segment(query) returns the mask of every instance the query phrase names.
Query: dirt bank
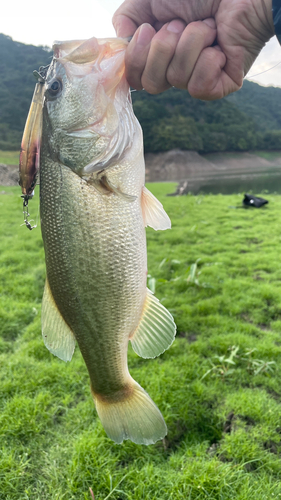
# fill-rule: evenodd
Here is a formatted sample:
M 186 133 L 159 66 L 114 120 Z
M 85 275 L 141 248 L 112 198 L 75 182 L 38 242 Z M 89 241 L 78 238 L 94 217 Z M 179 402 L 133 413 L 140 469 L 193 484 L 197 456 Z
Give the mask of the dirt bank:
M 168 152 L 155 154 L 150 153 L 146 155 L 146 180 L 151 182 L 156 181 L 162 181 L 199 180 L 219 177 L 238 176 L 248 174 L 257 174 L 273 168 L 281 168 L 281 155 L 274 158 L 273 162 L 257 155 L 249 153 L 215 153 L 203 156 L 194 151 L 189 151 L 173 150 Z
M 210 161 L 201 156 L 196 151 L 185 151 L 176 149 L 163 153 L 156 153 L 158 154 L 149 153 L 145 155 L 146 173 L 146 181 L 150 182 L 163 181 L 179 181 L 184 179 L 193 178 L 200 176 L 212 175 L 216 168 L 216 166 Z

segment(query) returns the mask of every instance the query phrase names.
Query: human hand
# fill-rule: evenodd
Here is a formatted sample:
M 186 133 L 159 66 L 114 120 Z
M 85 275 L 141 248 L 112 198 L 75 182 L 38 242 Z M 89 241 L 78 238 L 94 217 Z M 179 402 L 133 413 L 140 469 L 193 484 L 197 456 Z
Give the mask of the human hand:
M 208 100 L 221 98 L 240 88 L 244 78 L 263 46 L 274 34 L 274 29 L 271 10 L 273 0 L 125 0 L 113 16 L 113 23 L 118 36 L 126 37 L 134 35 L 126 51 L 126 74 L 129 84 L 134 88 L 139 90 L 145 88 L 149 93 L 156 94 L 165 90 L 171 86 L 188 90 L 193 97 Z

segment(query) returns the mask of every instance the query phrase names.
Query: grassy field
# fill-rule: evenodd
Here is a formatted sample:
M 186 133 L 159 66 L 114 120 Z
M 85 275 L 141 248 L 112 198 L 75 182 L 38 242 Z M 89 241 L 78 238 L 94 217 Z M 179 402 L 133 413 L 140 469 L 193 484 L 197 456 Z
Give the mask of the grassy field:
M 0 149 L 0 163 L 11 165 L 18 165 L 19 161 L 19 151 L 1 151 Z
M 269 161 L 274 162 L 274 161 L 276 158 L 280 158 L 281 154 L 281 152 L 279 151 L 253 151 L 252 153 L 263 158 L 264 158 Z
M 274 163 L 275 159 L 280 159 L 281 155 L 281 151 L 267 151 L 253 150 L 248 151 L 237 151 L 227 152 L 209 153 L 202 156 L 212 162 L 216 162 L 216 160 L 222 161 L 222 159 L 228 160 L 230 159 L 243 160 L 245 156 L 249 154 L 252 155 L 263 158 L 270 162 Z
M 22 225 L 22 206 L 18 188 L 1 188 L 0 288 L 0 500 L 91 500 L 90 487 L 94 492 L 96 500 L 203 500 L 264 500 L 281 498 L 281 256 L 281 233 L 280 229 L 281 195 L 268 195 L 269 205 L 264 209 L 241 209 L 242 195 L 168 198 L 164 194 L 174 191 L 174 184 L 156 184 L 149 187 L 164 205 L 172 220 L 172 230 L 163 232 L 147 231 L 148 241 L 149 285 L 173 314 L 178 327 L 178 335 L 172 347 L 159 358 L 152 360 L 140 359 L 130 348 L 129 365 L 132 375 L 149 393 L 161 410 L 169 428 L 168 436 L 164 441 L 148 447 L 127 442 L 118 446 L 108 439 L 97 417 L 90 394 L 88 374 L 80 353 L 77 348 L 72 362 L 66 364 L 50 354 L 44 346 L 40 331 L 40 311 L 45 273 L 43 248 L 39 227 L 31 232 Z M 38 208 L 35 198 L 30 204 L 31 217 L 37 218 Z

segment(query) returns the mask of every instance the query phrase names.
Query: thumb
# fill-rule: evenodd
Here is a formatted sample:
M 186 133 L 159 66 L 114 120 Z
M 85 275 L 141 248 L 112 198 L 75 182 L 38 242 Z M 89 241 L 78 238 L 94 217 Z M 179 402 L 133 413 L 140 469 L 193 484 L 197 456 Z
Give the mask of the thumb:
M 137 24 L 128 17 L 124 15 L 116 13 L 113 17 L 112 22 L 115 30 L 118 37 L 124 38 L 132 36 L 138 28 Z

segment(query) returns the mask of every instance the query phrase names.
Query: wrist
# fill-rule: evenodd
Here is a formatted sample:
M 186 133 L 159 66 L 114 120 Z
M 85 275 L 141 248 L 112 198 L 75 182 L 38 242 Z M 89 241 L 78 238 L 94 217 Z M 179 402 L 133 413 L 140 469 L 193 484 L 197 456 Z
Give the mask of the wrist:
M 275 35 L 275 31 L 273 19 L 272 6 L 273 0 L 252 0 L 252 3 L 256 11 L 257 15 L 261 22 L 262 28 L 262 33 L 266 38 L 266 42 Z

